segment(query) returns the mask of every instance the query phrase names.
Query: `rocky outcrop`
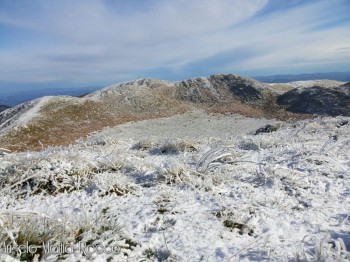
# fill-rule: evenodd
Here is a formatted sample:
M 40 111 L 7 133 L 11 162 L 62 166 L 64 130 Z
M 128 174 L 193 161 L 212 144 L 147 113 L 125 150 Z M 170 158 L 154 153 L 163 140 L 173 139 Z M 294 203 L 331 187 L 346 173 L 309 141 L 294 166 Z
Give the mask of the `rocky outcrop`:
M 350 86 L 346 84 L 339 87 L 326 88 L 318 86 L 307 88 L 300 88 L 294 89 L 285 93 L 278 97 L 277 102 L 281 105 L 286 106 L 286 109 L 292 112 L 298 113 L 302 113 L 324 115 L 335 116 L 339 115 L 350 116 Z

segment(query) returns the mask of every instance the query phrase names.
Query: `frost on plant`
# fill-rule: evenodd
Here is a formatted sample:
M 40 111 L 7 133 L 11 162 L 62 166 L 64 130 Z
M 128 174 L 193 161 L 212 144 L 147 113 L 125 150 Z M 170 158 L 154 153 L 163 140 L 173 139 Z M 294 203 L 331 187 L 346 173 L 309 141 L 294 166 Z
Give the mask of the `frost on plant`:
M 76 247 L 81 242 L 92 245 L 117 245 L 121 251 L 115 255 L 92 253 L 92 259 L 107 261 L 171 261 L 186 261 L 190 258 L 196 261 L 247 261 L 257 259 L 269 261 L 349 261 L 350 193 L 350 157 L 350 125 L 344 124 L 348 117 L 314 119 L 286 125 L 273 132 L 242 136 L 229 140 L 203 140 L 194 141 L 177 139 L 134 141 L 117 141 L 97 133 L 68 147 L 50 148 L 37 152 L 9 153 L 0 155 L 0 243 L 12 246 L 28 241 L 36 245 L 40 242 L 69 243 Z M 29 261 L 37 255 L 39 260 L 84 261 L 88 257 L 82 253 L 58 254 L 53 258 L 39 250 L 32 256 L 14 249 L 8 256 Z

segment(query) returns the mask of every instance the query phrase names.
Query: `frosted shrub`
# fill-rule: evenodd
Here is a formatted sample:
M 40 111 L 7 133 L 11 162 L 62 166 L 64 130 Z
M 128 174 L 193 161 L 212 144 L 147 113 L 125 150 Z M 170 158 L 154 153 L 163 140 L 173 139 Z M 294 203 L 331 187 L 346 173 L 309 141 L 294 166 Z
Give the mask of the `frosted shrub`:
M 23 233 L 34 243 L 42 241 L 70 241 L 74 246 L 80 241 L 92 244 L 117 243 L 122 253 L 111 256 L 105 255 L 96 256 L 96 261 L 140 261 L 146 259 L 164 261 L 174 258 L 179 261 L 191 259 L 199 261 L 349 261 L 349 214 L 350 126 L 347 122 L 349 118 L 326 118 L 299 122 L 273 132 L 259 135 L 248 135 L 225 140 L 219 137 L 199 140 L 195 142 L 179 139 L 134 141 L 100 144 L 90 144 L 81 140 L 79 144 L 60 148 L 52 148 L 38 152 L 14 153 L 0 156 L 0 243 L 23 243 Z M 80 253 L 72 255 L 64 254 L 51 258 L 40 256 L 38 260 L 84 261 L 91 259 Z M 22 258 L 16 250 L 11 256 Z M 23 258 L 31 261 L 33 257 Z
M 7 246 L 13 247 L 9 255 L 18 259 L 27 261 L 31 261 L 34 257 L 38 257 L 43 260 L 49 255 L 52 259 L 52 254 L 45 252 L 44 246 L 50 245 L 55 246 L 64 245 L 76 249 L 82 244 L 90 246 L 101 244 L 106 245 L 113 245 L 124 246 L 124 248 L 129 248 L 125 241 L 126 237 L 123 235 L 122 228 L 115 215 L 110 214 L 108 207 L 101 209 L 97 215 L 86 209 L 83 216 L 74 217 L 67 215 L 53 218 L 42 213 L 27 211 L 14 211 L 0 212 L 0 242 Z M 21 246 L 36 246 L 36 252 L 26 252 L 16 247 Z M 64 258 L 69 255 L 61 254 L 55 254 L 56 259 L 60 258 Z
M 2 214 L 0 217 L 1 221 L 0 234 L 0 242 L 8 246 L 16 247 L 17 246 L 33 245 L 40 247 L 36 252 L 32 254 L 16 248 L 9 254 L 13 256 L 27 261 L 33 259 L 36 254 L 43 255 L 45 251 L 41 248 L 43 244 L 50 242 L 53 244 L 57 242 L 66 242 L 74 240 L 74 230 L 69 230 L 69 226 L 62 223 L 48 217 L 37 214 L 13 213 L 15 214 Z
M 188 183 L 190 179 L 189 174 L 189 173 L 179 162 L 175 160 L 176 161 L 169 161 L 162 165 L 162 166 L 159 170 L 159 179 L 165 181 L 165 183 L 170 184 L 175 183 L 179 183 L 183 182 Z
M 197 152 L 198 150 L 198 146 L 199 146 L 197 142 L 192 141 L 180 140 L 182 141 L 178 141 L 180 142 L 178 143 L 181 150 L 181 151 L 192 152 Z
M 206 171 L 209 166 L 212 162 L 216 160 L 221 159 L 228 156 L 232 156 L 232 148 L 228 147 L 225 147 L 221 145 L 214 147 L 208 151 L 198 160 L 197 164 L 196 169 L 198 172 L 202 172 Z
M 302 251 L 296 253 L 296 257 L 300 259 L 304 259 L 307 261 L 337 261 L 335 262 L 350 261 L 350 253 L 347 249 L 346 244 L 342 238 L 334 238 L 330 236 L 325 236 L 327 237 L 321 238 L 313 239 L 306 244 L 313 245 L 313 249 L 303 250 L 306 243 L 303 243 L 302 247 Z
M 136 189 L 136 185 L 129 180 L 126 176 L 119 173 L 110 173 L 106 172 L 95 176 L 94 183 L 95 187 L 99 190 L 99 194 L 100 196 L 112 194 L 113 193 L 119 196 L 125 195 L 134 192 Z
M 140 141 L 133 145 L 132 148 L 132 149 L 137 150 L 145 151 L 146 150 L 150 150 L 154 148 L 156 145 L 157 147 L 157 142 L 153 140 L 149 139 L 145 139 L 145 140 Z
M 197 149 L 195 144 L 196 143 L 183 140 L 174 140 L 156 141 L 148 139 L 147 140 L 143 140 L 135 144 L 131 149 L 146 151 L 144 150 L 148 150 L 151 154 L 178 154 L 181 152 L 193 152 L 197 151 Z
M 260 146 L 256 142 L 252 140 L 247 139 L 245 140 L 240 141 L 239 145 L 237 146 L 241 149 L 244 150 L 259 151 Z

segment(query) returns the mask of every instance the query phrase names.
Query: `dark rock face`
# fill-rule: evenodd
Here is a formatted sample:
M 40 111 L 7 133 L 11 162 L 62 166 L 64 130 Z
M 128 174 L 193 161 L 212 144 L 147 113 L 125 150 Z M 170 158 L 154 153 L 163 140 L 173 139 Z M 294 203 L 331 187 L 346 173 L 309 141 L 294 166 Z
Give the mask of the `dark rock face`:
M 232 93 L 244 102 L 255 101 L 262 98 L 262 91 L 255 87 L 251 82 L 244 78 L 235 76 L 236 75 L 217 75 L 219 76 L 214 76 L 210 77 L 211 81 L 218 85 L 223 84 L 227 86 Z
M 0 112 L 1 112 L 11 107 L 8 106 L 2 105 L 1 105 L 0 106 Z
M 176 84 L 178 97 L 179 99 L 197 103 L 214 103 L 233 100 L 231 99 L 237 99 L 243 102 L 249 102 L 253 103 L 261 101 L 264 97 L 273 93 L 267 85 L 252 79 L 246 78 L 231 74 L 218 74 L 220 75 L 215 75 L 205 78 L 196 78 L 182 81 Z
M 316 87 L 294 89 L 287 92 L 279 96 L 277 100 L 278 104 L 282 105 L 287 106 L 287 110 L 297 113 L 301 113 L 316 114 L 333 116 L 342 115 L 346 116 L 350 116 L 350 87 L 345 86 L 330 88 L 326 88 L 315 86 Z

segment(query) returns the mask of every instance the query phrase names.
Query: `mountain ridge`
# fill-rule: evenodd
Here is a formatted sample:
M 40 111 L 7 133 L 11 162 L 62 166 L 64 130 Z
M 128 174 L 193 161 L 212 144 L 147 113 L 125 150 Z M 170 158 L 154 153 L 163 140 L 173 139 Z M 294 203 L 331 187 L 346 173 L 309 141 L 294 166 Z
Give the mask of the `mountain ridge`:
M 231 74 L 219 74 L 206 77 L 202 77 L 179 81 L 170 81 L 155 79 L 140 79 L 112 85 L 79 98 L 65 96 L 45 97 L 22 104 L 0 113 L 0 146 L 14 150 L 40 149 L 44 146 L 66 145 L 93 132 L 108 126 L 112 126 L 128 122 L 170 116 L 183 113 L 193 109 L 202 109 L 210 113 L 230 114 L 235 113 L 251 117 L 258 117 L 275 118 L 281 120 L 289 120 L 304 119 L 312 116 L 305 114 L 289 112 L 284 107 L 276 102 L 282 92 L 269 85 L 253 79 Z

